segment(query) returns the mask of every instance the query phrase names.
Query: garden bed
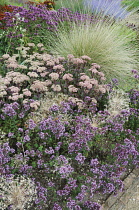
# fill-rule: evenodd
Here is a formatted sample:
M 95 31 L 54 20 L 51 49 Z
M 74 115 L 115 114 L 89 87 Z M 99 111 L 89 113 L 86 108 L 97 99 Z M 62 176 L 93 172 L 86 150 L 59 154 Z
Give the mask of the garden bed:
M 7 6 L 8 10 L 3 15 L 0 20 L 1 25 L 0 34 L 1 43 L 0 54 L 0 135 L 1 166 L 0 170 L 1 176 L 1 187 L 0 191 L 2 195 L 0 199 L 2 210 L 12 209 L 49 210 L 77 210 L 84 209 L 99 210 L 111 194 L 116 195 L 124 190 L 124 179 L 135 169 L 139 167 L 139 75 L 138 68 L 139 64 L 138 29 L 133 28 L 120 20 L 122 14 L 116 15 L 95 13 L 94 10 L 84 10 L 82 4 L 82 11 L 63 7 L 57 8 L 60 2 L 55 2 L 55 10 L 42 4 L 21 6 Z M 117 11 L 123 12 L 120 6 Z

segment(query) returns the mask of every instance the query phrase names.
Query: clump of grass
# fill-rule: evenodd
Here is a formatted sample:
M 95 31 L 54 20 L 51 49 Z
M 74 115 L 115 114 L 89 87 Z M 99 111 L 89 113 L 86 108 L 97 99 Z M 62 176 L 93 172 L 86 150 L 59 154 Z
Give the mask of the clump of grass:
M 128 6 L 123 5 L 122 7 L 121 2 L 121 0 L 115 0 L 117 1 L 113 0 L 84 0 L 84 4 L 86 8 L 87 5 L 88 9 L 90 7 L 93 13 L 97 15 L 105 16 L 109 16 L 116 19 L 122 19 L 129 15 L 129 14 L 128 10 L 127 12 Z
M 108 24 L 105 22 L 100 22 L 100 21 L 96 24 L 89 24 L 91 23 L 77 25 L 75 24 L 72 25 L 72 29 L 69 31 L 65 31 L 64 28 L 58 32 L 58 39 L 54 46 L 51 50 L 54 54 L 58 54 L 63 56 L 67 56 L 68 54 L 72 54 L 76 57 L 81 57 L 79 56 L 85 55 L 89 56 L 92 60 L 92 62 L 99 63 L 102 68 L 102 70 L 105 74 L 108 82 L 113 78 L 117 78 L 123 82 L 125 78 L 130 77 L 130 70 L 134 68 L 136 63 L 137 63 L 135 53 L 136 55 L 136 49 L 132 47 L 130 41 L 135 39 L 135 33 L 129 29 L 126 33 L 121 25 L 116 23 L 112 25 Z
M 89 9 L 91 12 L 91 7 L 90 10 L 88 6 L 88 8 L 86 7 L 85 9 L 83 2 L 83 0 L 73 0 L 75 1 L 71 0 L 67 0 L 63 1 L 64 0 L 59 0 L 55 2 L 56 6 L 56 9 L 60 9 L 62 7 L 66 8 L 70 8 L 73 12 L 79 11 L 79 12 L 83 11 L 84 13 L 89 12 Z

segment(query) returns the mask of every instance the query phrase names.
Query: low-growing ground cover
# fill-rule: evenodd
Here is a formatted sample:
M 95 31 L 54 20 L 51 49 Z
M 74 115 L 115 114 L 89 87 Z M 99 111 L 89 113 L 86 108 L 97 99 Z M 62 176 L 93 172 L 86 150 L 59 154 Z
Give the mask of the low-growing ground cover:
M 62 51 L 53 54 L 56 43 L 59 39 L 60 30 L 72 34 L 73 26 L 79 27 L 86 23 L 90 26 L 95 27 L 98 23 L 101 31 L 108 22 L 111 27 L 118 21 L 107 17 L 100 19 L 100 17 L 73 11 L 66 8 L 61 8 L 55 11 L 50 11 L 42 6 L 32 6 L 28 8 L 18 7 L 11 7 L 13 12 L 5 13 L 5 17 L 2 21 L 6 22 L 5 28 L 1 30 L 1 40 L 3 44 L 1 48 L 0 67 L 0 135 L 1 133 L 0 152 L 1 194 L 0 203 L 3 209 L 42 209 L 63 210 L 70 209 L 77 210 L 84 209 L 99 210 L 104 200 L 100 199 L 100 195 L 106 196 L 113 192 L 115 195 L 124 188 L 121 178 L 124 174 L 128 174 L 131 170 L 139 165 L 139 74 L 138 70 L 132 69 L 132 64 L 138 63 L 138 49 L 136 45 L 136 41 L 137 33 L 125 27 L 125 31 L 121 26 L 119 21 L 118 36 L 112 28 L 113 41 L 124 34 L 128 35 L 126 41 L 119 46 L 119 50 L 128 49 L 135 52 L 134 59 L 124 63 L 128 70 L 134 83 L 132 90 L 129 83 L 126 91 L 119 87 L 118 82 L 119 76 L 114 78 L 108 62 L 103 59 L 103 63 L 98 63 L 97 57 L 104 55 L 111 50 L 111 54 L 116 51 L 109 45 L 106 52 L 105 45 L 98 49 L 92 46 L 92 50 L 98 50 L 97 55 L 94 59 L 84 51 L 77 55 L 69 50 L 67 54 L 63 56 Z M 114 68 L 118 61 L 112 63 L 111 68 Z M 123 75 L 119 65 L 120 77 L 124 77 Z M 108 83 L 108 74 L 112 74 Z M 99 38 L 99 45 L 104 42 Z M 84 49 L 85 42 L 80 49 Z

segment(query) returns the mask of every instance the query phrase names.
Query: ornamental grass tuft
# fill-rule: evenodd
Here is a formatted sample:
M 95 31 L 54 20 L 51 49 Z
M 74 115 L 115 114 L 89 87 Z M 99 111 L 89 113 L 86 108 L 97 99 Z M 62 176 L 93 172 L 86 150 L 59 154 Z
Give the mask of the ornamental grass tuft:
M 96 24 L 89 24 L 91 23 L 76 25 L 78 24 L 73 24 L 71 30 L 67 31 L 64 30 L 58 31 L 58 39 L 56 43 L 55 41 L 55 46 L 51 48 L 51 53 L 58 54 L 65 57 L 69 54 L 73 54 L 74 56 L 79 57 L 83 55 L 86 55 L 90 57 L 92 62 L 98 63 L 102 67 L 101 71 L 105 74 L 108 82 L 113 78 L 119 78 L 119 85 L 124 83 L 126 79 L 131 77 L 130 70 L 135 68 L 136 64 L 138 63 L 136 55 L 137 51 L 136 47 L 132 48 L 131 41 L 135 39 L 136 34 L 132 30 L 124 28 L 122 25 L 116 23 L 112 25 L 106 22 L 100 21 Z

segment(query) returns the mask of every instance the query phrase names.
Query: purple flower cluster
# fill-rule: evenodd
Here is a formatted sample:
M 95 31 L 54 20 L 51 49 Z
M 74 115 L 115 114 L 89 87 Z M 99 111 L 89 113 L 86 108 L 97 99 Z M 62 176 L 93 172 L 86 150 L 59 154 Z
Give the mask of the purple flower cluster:
M 4 106 L 2 110 L 3 113 L 7 116 L 12 117 L 16 115 L 18 113 L 15 111 L 19 109 L 19 104 L 15 102 L 11 104 L 4 104 Z
M 10 163 L 12 158 L 10 155 L 11 154 L 15 153 L 15 150 L 11 148 L 10 149 L 9 143 L 5 143 L 3 144 L 4 145 L 0 144 L 0 171 L 1 175 L 3 174 L 7 176 L 11 175 L 10 174 L 10 169 L 11 171 L 12 167 L 10 167 L 8 163 Z
M 77 116 L 74 121 L 75 125 L 74 129 L 74 133 L 72 134 L 72 138 L 73 140 L 70 144 L 69 142 L 68 151 L 70 154 L 74 152 L 75 153 L 76 153 L 84 149 L 84 150 L 86 149 L 87 151 L 90 150 L 88 146 L 88 142 L 92 140 L 92 138 L 94 135 L 92 131 L 91 120 L 90 122 L 89 118 L 85 118 L 82 116 Z
M 65 131 L 65 127 L 61 121 L 59 120 L 61 119 L 52 119 L 52 117 L 48 117 L 50 118 L 44 120 L 39 123 L 39 128 L 41 131 L 50 130 L 53 134 L 58 139 L 64 135 Z
M 81 23 L 79 22 L 84 22 L 87 20 L 93 23 L 94 22 L 94 18 L 93 17 L 86 14 L 82 14 L 78 12 L 74 12 L 74 13 L 69 9 L 65 8 L 61 8 L 56 11 L 50 10 L 51 11 L 47 10 L 44 6 L 34 7 L 36 6 L 31 6 L 27 9 L 23 7 L 17 7 L 11 6 L 15 10 L 14 11 L 10 13 L 6 13 L 6 15 L 4 19 L 6 23 L 5 27 L 5 31 L 7 29 L 8 32 L 7 37 L 12 39 L 17 41 L 17 38 L 24 38 L 24 33 L 22 33 L 22 29 L 26 30 L 27 39 L 33 41 L 31 42 L 35 42 L 39 38 L 38 43 L 43 40 L 38 37 L 42 37 L 47 30 L 47 32 L 55 34 L 55 39 L 56 37 L 56 33 L 60 28 L 66 21 L 68 26 L 67 29 L 72 26 L 72 22 Z M 17 27 L 18 26 L 18 30 L 13 32 L 13 27 Z M 13 43 L 17 46 L 19 44 L 19 40 L 17 43 L 14 41 Z M 19 29 L 20 27 L 21 29 L 20 31 Z M 50 41 L 50 36 L 49 39 Z
M 84 157 L 86 156 L 84 156 L 80 153 L 79 152 L 75 158 L 75 160 L 79 161 L 80 164 L 83 164 L 86 158 Z

